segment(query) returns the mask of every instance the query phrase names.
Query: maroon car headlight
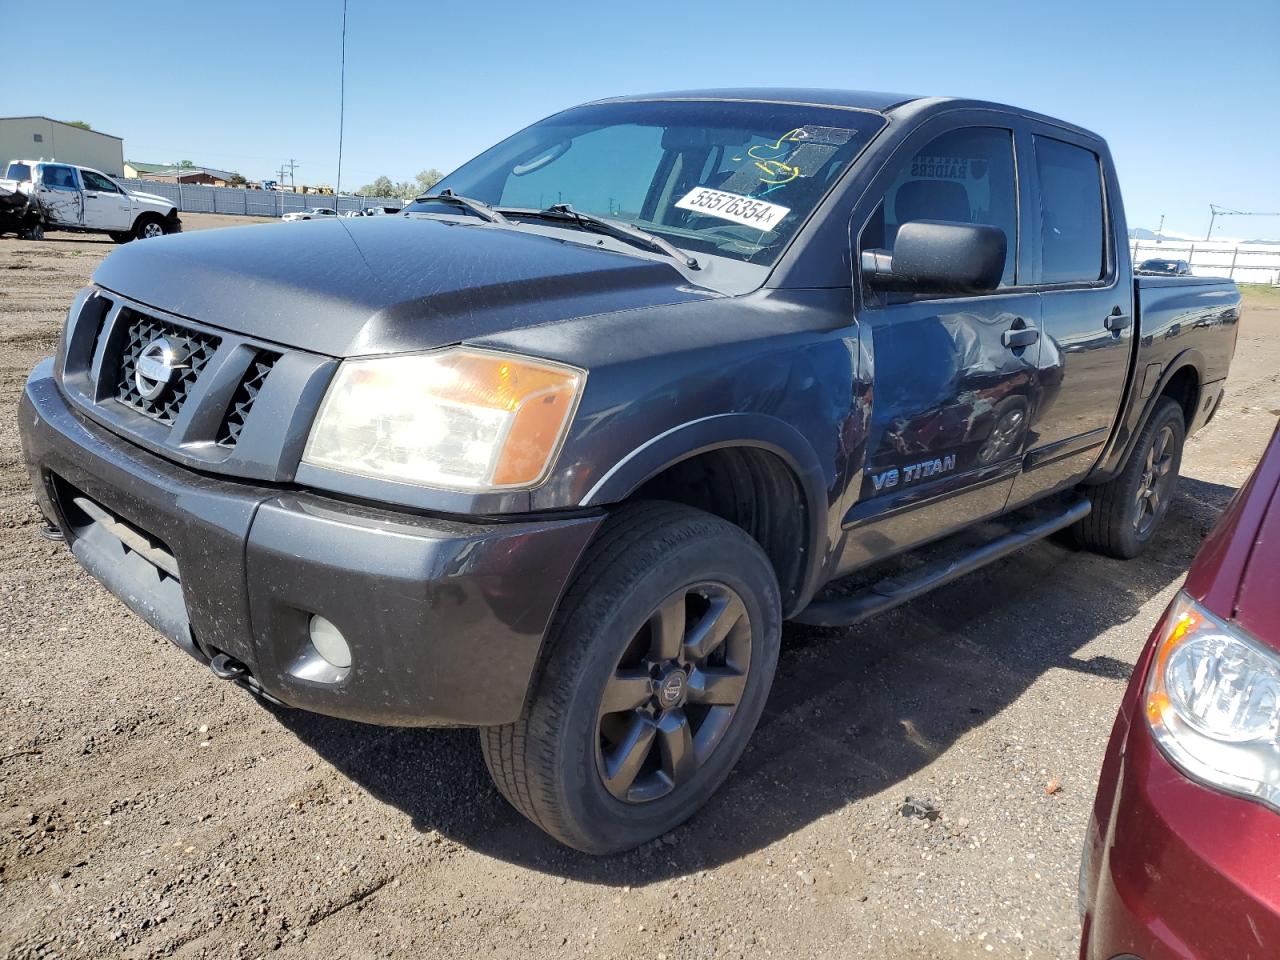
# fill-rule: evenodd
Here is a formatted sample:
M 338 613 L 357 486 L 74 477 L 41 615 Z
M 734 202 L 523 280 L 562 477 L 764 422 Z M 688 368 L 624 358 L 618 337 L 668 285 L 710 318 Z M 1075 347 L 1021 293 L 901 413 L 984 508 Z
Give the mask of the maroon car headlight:
M 1154 737 L 1169 759 L 1190 777 L 1223 791 L 1263 801 L 1280 811 L 1280 656 L 1236 626 L 1218 619 L 1181 591 L 1168 613 L 1147 681 L 1145 714 Z

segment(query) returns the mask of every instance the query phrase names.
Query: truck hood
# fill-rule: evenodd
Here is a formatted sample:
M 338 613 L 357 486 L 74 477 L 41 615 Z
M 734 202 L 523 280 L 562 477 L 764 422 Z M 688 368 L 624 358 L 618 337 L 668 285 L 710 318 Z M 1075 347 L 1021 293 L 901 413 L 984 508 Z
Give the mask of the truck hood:
M 655 306 L 717 296 L 714 292 L 689 285 L 675 266 L 512 228 L 426 218 L 373 217 L 227 228 L 174 235 L 126 245 L 106 258 L 94 274 L 94 283 L 128 298 L 203 323 L 293 347 L 343 357 L 424 350 L 523 327 L 620 310 Z
M 171 208 L 175 205 L 172 200 L 161 196 L 132 190 L 128 190 L 127 193 L 133 199 L 150 204 L 163 206 L 167 209 Z

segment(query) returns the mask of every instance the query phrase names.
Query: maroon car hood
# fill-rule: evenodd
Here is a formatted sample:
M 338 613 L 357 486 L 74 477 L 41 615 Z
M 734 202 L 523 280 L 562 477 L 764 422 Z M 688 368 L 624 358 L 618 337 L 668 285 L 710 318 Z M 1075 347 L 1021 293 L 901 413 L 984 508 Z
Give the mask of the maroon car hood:
M 1253 548 L 1249 556 L 1236 600 L 1236 618 L 1250 633 L 1280 650 L 1280 482 L 1273 481 L 1272 493 L 1266 514 L 1255 536 Z M 1280 473 L 1280 429 L 1269 448 L 1269 458 L 1273 461 L 1271 474 Z
M 1236 620 L 1255 637 L 1280 651 L 1280 471 L 1280 431 L 1278 427 L 1252 476 L 1232 501 L 1202 548 L 1188 575 L 1185 589 L 1221 618 Z

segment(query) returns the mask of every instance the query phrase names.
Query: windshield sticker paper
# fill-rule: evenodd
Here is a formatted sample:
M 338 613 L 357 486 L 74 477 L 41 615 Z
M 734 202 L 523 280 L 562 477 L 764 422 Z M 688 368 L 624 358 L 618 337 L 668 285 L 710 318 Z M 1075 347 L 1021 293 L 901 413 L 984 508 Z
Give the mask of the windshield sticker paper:
M 674 207 L 716 217 L 763 230 L 772 230 L 790 212 L 790 208 L 736 194 L 704 187 L 696 187 L 676 203 Z

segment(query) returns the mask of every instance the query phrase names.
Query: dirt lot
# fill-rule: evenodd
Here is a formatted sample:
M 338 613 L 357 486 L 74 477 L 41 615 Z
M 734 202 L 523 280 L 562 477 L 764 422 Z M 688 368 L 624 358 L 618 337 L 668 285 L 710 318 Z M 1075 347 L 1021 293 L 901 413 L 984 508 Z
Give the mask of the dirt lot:
M 1219 510 L 1247 475 L 1280 413 L 1280 298 L 1262 298 L 1247 311 L 1225 408 L 1188 449 L 1178 499 L 1154 550 L 1127 565 L 1046 543 L 855 630 L 788 629 L 776 690 L 750 750 L 711 806 L 664 842 L 610 860 L 577 856 L 546 839 L 506 806 L 487 781 L 474 732 L 383 729 L 266 708 L 172 648 L 77 568 L 65 548 L 37 538 L 13 412 L 29 366 L 52 351 L 65 307 L 112 243 L 61 235 L 40 244 L 0 239 L 0 759 L 0 954 L 7 957 L 460 957 L 464 956 L 737 957 L 1070 957 L 1075 952 L 1077 855 L 1106 735 L 1135 655 Z M 905 819 L 898 810 L 907 795 L 929 799 L 944 812 L 936 823 Z

